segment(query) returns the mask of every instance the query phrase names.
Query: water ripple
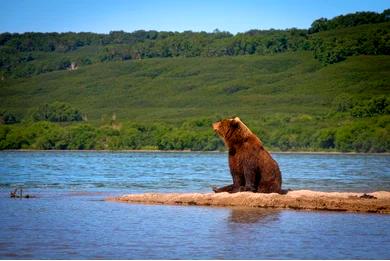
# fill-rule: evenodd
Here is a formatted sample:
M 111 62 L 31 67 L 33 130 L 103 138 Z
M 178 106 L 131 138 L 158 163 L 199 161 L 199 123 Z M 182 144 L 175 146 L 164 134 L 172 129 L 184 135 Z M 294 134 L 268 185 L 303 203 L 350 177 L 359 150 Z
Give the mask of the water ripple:
M 214 185 L 221 186 L 231 182 L 226 153 L 135 153 L 87 152 L 0 152 L 0 188 L 9 188 L 14 187 L 71 189 L 84 188 L 129 189 L 133 192 L 162 191 L 210 191 L 210 186 Z M 330 191 L 363 191 L 390 190 L 390 156 L 382 155 L 345 155 L 275 154 L 274 158 L 278 161 L 283 174 L 283 187 L 294 189 L 308 189 Z

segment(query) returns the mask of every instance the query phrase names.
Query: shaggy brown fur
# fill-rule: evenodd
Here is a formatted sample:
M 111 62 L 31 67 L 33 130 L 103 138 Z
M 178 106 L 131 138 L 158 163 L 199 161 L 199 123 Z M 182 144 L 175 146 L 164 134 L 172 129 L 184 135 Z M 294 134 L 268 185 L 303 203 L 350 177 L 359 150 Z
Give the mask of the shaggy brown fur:
M 214 130 L 223 140 L 229 150 L 229 164 L 230 170 L 233 180 L 233 184 L 219 188 L 213 188 L 215 193 L 224 192 L 233 193 L 243 191 L 248 191 L 266 193 L 273 193 L 271 192 L 281 193 L 281 185 L 282 181 L 281 174 L 277 163 L 264 148 L 259 138 L 253 133 L 249 129 L 238 117 L 230 119 L 225 119 L 217 122 L 212 125 Z

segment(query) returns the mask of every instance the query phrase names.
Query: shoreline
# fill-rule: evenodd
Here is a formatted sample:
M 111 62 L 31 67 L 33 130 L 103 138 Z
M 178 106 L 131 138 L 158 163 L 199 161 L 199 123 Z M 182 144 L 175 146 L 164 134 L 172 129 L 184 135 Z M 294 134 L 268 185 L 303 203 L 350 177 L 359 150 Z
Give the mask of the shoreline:
M 204 151 L 182 150 L 142 150 L 144 149 L 136 150 L 78 150 L 53 150 L 31 149 L 10 149 L 8 150 L 0 150 L 0 153 L 5 152 L 51 152 L 55 153 L 62 152 L 93 152 L 100 153 L 98 152 L 119 153 L 227 153 L 227 151 Z M 268 151 L 272 154 L 291 154 L 314 155 L 377 155 L 390 156 L 390 152 L 385 152 L 381 153 L 377 152 L 370 152 L 366 153 L 362 152 L 352 152 L 322 151 Z

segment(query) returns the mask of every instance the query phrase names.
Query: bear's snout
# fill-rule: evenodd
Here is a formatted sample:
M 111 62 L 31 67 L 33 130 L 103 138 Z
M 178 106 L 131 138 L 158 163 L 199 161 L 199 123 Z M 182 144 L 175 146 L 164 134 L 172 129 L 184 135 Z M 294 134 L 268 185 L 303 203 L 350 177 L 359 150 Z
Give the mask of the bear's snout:
M 217 123 L 213 123 L 212 126 L 212 127 L 214 131 L 218 131 L 218 130 L 220 126 L 220 122 L 215 122 Z

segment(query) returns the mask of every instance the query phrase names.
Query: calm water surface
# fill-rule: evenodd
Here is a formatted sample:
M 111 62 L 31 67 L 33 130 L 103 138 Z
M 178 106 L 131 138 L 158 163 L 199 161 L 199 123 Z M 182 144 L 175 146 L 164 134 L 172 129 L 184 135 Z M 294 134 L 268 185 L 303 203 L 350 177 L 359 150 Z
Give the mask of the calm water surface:
M 207 259 L 390 259 L 390 215 L 237 208 L 227 208 L 135 205 L 102 201 L 106 196 L 128 193 L 159 192 L 210 192 L 210 186 L 229 184 L 231 180 L 227 164 L 227 156 L 223 153 L 125 153 L 93 152 L 0 152 L 0 259 Z M 354 191 L 367 192 L 381 190 L 390 190 L 390 156 L 380 155 L 321 155 L 299 154 L 273 154 L 283 172 L 283 188 L 331 191 Z M 26 193 L 37 195 L 35 199 L 8 199 L 9 191 L 15 187 L 24 187 Z

